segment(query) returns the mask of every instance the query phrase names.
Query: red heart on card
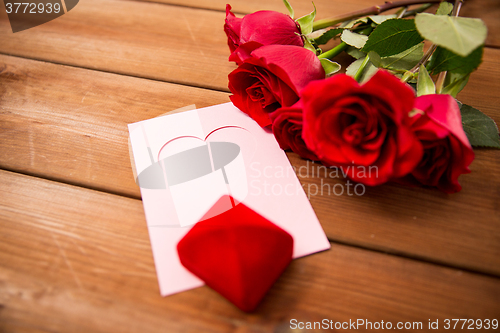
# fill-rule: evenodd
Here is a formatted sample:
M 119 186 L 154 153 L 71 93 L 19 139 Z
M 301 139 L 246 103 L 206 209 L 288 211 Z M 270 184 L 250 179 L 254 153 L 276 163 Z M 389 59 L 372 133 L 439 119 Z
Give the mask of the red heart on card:
M 244 311 L 253 311 L 267 292 L 292 260 L 293 248 L 293 239 L 290 234 L 240 202 L 233 208 L 213 217 L 197 223 L 178 244 L 177 248 L 181 263 L 190 271 L 201 279 L 209 286 Z M 227 196 L 221 198 L 218 202 L 224 202 L 228 200 Z M 217 209 L 217 202 L 213 209 Z

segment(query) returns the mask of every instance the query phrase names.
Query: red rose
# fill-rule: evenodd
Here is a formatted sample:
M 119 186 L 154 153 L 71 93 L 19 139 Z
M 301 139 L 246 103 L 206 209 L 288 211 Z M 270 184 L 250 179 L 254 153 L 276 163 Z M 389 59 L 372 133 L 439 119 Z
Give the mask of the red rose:
M 226 6 L 226 17 L 224 26 L 224 30 L 228 38 L 228 46 L 233 53 L 240 44 L 240 38 L 241 24 L 242 18 L 236 18 L 234 14 L 231 11 L 231 7 L 228 3 Z
M 300 99 L 297 103 L 290 107 L 283 107 L 278 109 L 270 114 L 270 117 L 272 121 L 272 130 L 275 137 L 281 148 L 285 150 L 290 149 L 301 157 L 312 160 L 318 160 L 318 157 L 308 149 L 302 137 L 303 118 L 302 105 Z
M 461 188 L 457 178 L 462 174 L 471 172 L 468 167 L 474 159 L 474 153 L 463 129 L 460 112 L 457 104 L 452 96 L 444 94 L 442 95 L 424 95 L 416 99 L 414 108 L 423 111 L 414 115 L 411 119 L 411 128 L 423 145 L 424 153 L 422 158 L 414 170 L 405 179 L 406 183 L 419 184 L 436 187 L 447 193 L 459 192 Z
M 360 85 L 352 78 L 344 74 L 339 74 L 322 81 L 311 82 L 301 93 L 304 107 L 304 119 L 303 136 L 308 148 L 316 154 L 325 165 L 340 166 L 349 178 L 368 185 L 379 185 L 394 177 L 400 177 L 412 171 L 422 157 L 422 146 L 408 125 L 409 119 L 408 113 L 412 110 L 415 98 L 413 90 L 394 76 L 385 71 L 379 71 L 367 82 Z
M 252 43 L 254 49 L 260 46 L 269 45 L 294 45 L 303 47 L 303 42 L 299 25 L 289 16 L 275 11 L 260 11 L 244 16 L 243 19 L 236 18 L 234 14 L 230 11 L 232 6 L 226 4 L 226 21 L 224 27 L 228 39 L 228 43 L 231 53 L 230 60 L 239 64 L 243 61 L 240 59 L 238 47 L 246 43 Z
M 257 121 L 262 128 L 271 124 L 269 113 L 283 106 L 291 106 L 298 101 L 300 91 L 311 81 L 325 78 L 325 73 L 320 62 L 314 53 L 302 47 L 287 45 L 267 45 L 252 51 L 239 67 L 229 74 L 229 89 L 234 94 L 230 97 L 234 105 Z

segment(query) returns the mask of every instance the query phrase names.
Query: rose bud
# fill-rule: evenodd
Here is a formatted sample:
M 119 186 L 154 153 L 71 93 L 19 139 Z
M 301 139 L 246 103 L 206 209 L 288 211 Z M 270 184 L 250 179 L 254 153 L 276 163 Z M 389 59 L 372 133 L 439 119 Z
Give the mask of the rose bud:
M 300 92 L 310 81 L 323 79 L 325 75 L 322 65 L 314 53 L 302 47 L 287 45 L 267 45 L 252 51 L 239 67 L 229 74 L 229 89 L 233 94 L 230 98 L 234 105 L 258 122 L 260 126 L 264 127 L 272 124 L 268 114 L 283 106 L 291 106 L 298 101 Z
M 460 111 L 454 98 L 449 95 L 426 95 L 418 97 L 415 102 L 414 108 L 422 112 L 416 112 L 411 119 L 411 128 L 423 145 L 424 153 L 422 158 L 411 174 L 404 178 L 403 183 L 420 184 L 435 187 L 447 193 L 453 193 L 461 190 L 461 186 L 458 182 L 458 178 L 461 174 L 470 173 L 469 166 L 474 158 L 474 153 L 462 126 Z
M 278 109 L 270 114 L 270 117 L 272 121 L 272 130 L 275 137 L 281 148 L 284 150 L 290 149 L 303 158 L 314 160 L 318 160 L 318 157 L 308 149 L 302 137 L 303 118 L 302 103 L 300 99 L 297 103 L 290 107 L 283 107 Z
M 254 49 L 260 46 L 271 45 L 294 45 L 303 47 L 303 42 L 299 25 L 289 16 L 275 11 L 260 11 L 244 16 L 243 19 L 236 18 L 231 11 L 231 6 L 226 4 L 226 21 L 224 27 L 228 39 L 228 43 L 231 53 L 230 60 L 240 64 L 242 60 L 239 55 L 238 47 L 246 43 L 252 43 Z
M 240 44 L 240 39 L 241 23 L 242 19 L 235 16 L 231 11 L 231 7 L 228 3 L 226 6 L 226 17 L 224 26 L 224 30 L 227 36 L 228 40 L 227 42 L 232 54 Z
M 378 71 L 370 80 L 361 85 L 352 78 L 344 74 L 339 74 L 324 80 L 312 82 L 303 90 L 302 97 L 304 112 L 303 138 L 310 150 L 315 153 L 326 166 L 340 166 L 349 179 L 368 185 L 378 185 L 386 182 L 394 177 L 400 177 L 411 172 L 420 160 L 422 155 L 422 146 L 408 125 L 409 119 L 408 113 L 412 110 L 415 98 L 413 90 L 394 76 L 385 71 Z

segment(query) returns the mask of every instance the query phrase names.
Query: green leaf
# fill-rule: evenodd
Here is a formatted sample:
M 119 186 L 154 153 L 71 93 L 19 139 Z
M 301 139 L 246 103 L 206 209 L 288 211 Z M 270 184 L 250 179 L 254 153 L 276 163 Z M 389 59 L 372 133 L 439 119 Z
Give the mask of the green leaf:
M 452 82 L 448 84 L 442 89 L 441 93 L 444 94 L 448 94 L 456 98 L 457 94 L 465 87 L 468 81 L 470 74 L 464 75 L 466 76 L 457 75 L 452 73 L 448 73 L 447 75 L 447 79 L 450 77 L 459 76 L 449 81 Z
M 362 18 L 360 18 L 350 21 L 346 21 L 339 25 L 340 28 L 349 29 L 353 27 L 353 26 L 359 23 L 366 23 L 368 22 L 368 18 L 366 17 Z
M 364 70 L 359 81 L 361 83 L 366 81 L 369 79 L 377 72 L 378 68 L 376 67 L 369 61 Z M 353 62 L 348 66 L 346 70 L 346 74 L 354 78 L 359 69 L 363 63 L 365 59 L 361 58 Z
M 425 66 L 421 65 L 419 69 L 419 73 L 417 83 L 417 96 L 419 96 L 431 94 L 435 94 L 436 92 L 436 88 L 433 81 L 425 67 Z
M 323 45 L 327 43 L 327 42 L 341 33 L 344 29 L 340 28 L 334 28 L 336 29 L 332 29 L 328 30 L 320 36 L 314 39 L 314 42 L 318 45 Z
M 452 17 L 444 15 L 434 15 L 426 13 L 421 13 L 416 15 L 415 21 L 417 29 L 421 36 L 435 44 L 443 47 L 463 57 L 467 56 L 485 42 L 487 33 L 487 29 L 482 20 L 473 18 L 456 17 Z
M 500 143 L 498 127 L 492 119 L 480 111 L 463 103 L 460 109 L 462 117 L 462 125 L 469 141 L 473 147 L 481 147 L 500 148 Z
M 330 76 L 340 70 L 341 66 L 337 63 L 325 58 L 321 58 L 320 61 L 322 66 L 325 71 L 326 76 Z
M 341 36 L 341 40 L 347 44 L 355 47 L 359 49 L 363 48 L 363 47 L 368 39 L 368 36 L 363 35 L 352 32 L 349 30 L 344 30 Z
M 366 55 L 366 53 L 359 51 L 357 48 L 350 46 L 344 51 L 352 57 L 356 59 L 364 58 Z
M 313 30 L 313 24 L 316 14 L 316 8 L 313 2 L 314 9 L 311 13 L 300 18 L 295 21 L 300 25 L 302 34 L 306 35 L 312 32 Z
M 392 56 L 381 58 L 378 54 L 373 51 L 369 51 L 370 58 L 372 62 L 376 67 L 381 68 L 398 71 L 404 71 L 412 69 L 420 60 L 423 56 L 423 43 L 420 43 L 398 54 Z
M 452 12 L 453 8 L 453 4 L 452 4 L 448 2 L 445 1 L 441 2 L 437 10 L 436 15 L 448 15 Z
M 289 0 L 283 0 L 284 4 L 289 12 L 291 18 L 293 19 L 294 17 L 294 11 L 292 7 L 288 1 Z
M 456 54 L 439 46 L 433 54 L 430 62 L 428 66 L 429 71 L 430 71 L 434 74 L 445 71 L 461 74 L 466 74 L 470 73 L 476 69 L 482 62 L 483 46 L 480 46 L 467 56 L 463 57 Z
M 317 51 L 315 47 L 306 36 L 304 39 L 304 48 L 305 48 L 313 52 L 313 53 L 317 54 Z
M 371 50 L 368 54 L 369 57 L 372 64 L 378 68 L 384 68 L 384 65 L 382 59 L 376 52 L 372 51 Z
M 394 14 L 390 14 L 392 15 L 378 15 L 368 16 L 368 17 L 370 20 L 378 25 L 379 25 L 385 21 L 391 19 L 395 18 L 398 16 Z
M 346 69 L 346 74 L 352 77 L 354 77 L 356 73 L 360 67 L 364 60 L 364 58 L 360 58 L 351 63 Z
M 415 26 L 414 20 L 402 19 L 390 19 L 377 26 L 375 29 L 370 35 L 366 43 L 361 51 L 368 53 L 370 51 L 374 51 L 382 57 L 386 57 L 400 53 L 422 42 L 423 38 L 418 33 Z

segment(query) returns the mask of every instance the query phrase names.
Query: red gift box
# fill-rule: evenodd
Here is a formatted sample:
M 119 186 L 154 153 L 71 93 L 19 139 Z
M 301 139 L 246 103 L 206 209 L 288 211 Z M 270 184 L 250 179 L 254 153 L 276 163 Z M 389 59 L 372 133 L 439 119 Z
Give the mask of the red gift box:
M 274 283 L 292 260 L 293 248 L 293 239 L 290 234 L 240 202 L 234 207 L 214 217 L 198 222 L 185 236 L 178 244 L 177 249 L 181 263 L 191 272 L 203 280 L 206 284 L 226 298 L 243 311 L 253 311 Z M 219 203 L 227 202 L 228 198 L 224 196 L 213 206 L 216 210 Z

